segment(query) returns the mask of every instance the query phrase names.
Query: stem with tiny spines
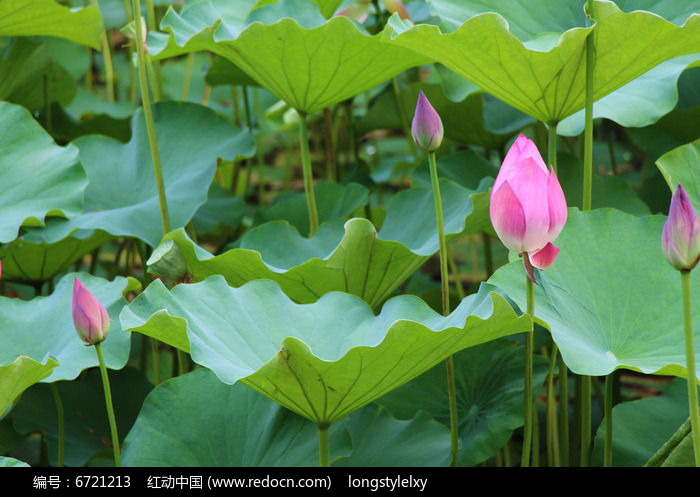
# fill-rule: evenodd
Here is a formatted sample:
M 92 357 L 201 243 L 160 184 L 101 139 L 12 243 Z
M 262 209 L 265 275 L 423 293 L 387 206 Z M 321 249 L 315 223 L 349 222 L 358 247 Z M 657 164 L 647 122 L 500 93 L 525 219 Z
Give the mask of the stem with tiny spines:
M 526 274 L 526 302 L 527 312 L 533 319 L 533 329 L 525 335 L 525 364 L 524 387 L 524 416 L 523 439 L 523 446 L 521 460 L 521 467 L 529 467 L 532 442 L 533 424 L 532 380 L 534 341 L 534 286 L 532 281 Z M 529 257 L 525 252 L 522 257 Z
M 99 364 L 104 390 L 106 406 L 110 427 L 113 448 L 115 467 L 120 467 L 120 451 L 119 440 L 112 402 L 111 392 L 107 370 L 105 364 L 101 347 L 101 343 L 97 343 L 94 345 L 98 358 Z
M 700 467 L 700 413 L 698 405 L 697 380 L 697 373 L 695 363 L 695 356 L 694 339 L 692 319 L 692 310 L 690 270 L 680 270 L 681 275 L 683 296 L 684 321 L 686 360 L 689 406 L 695 463 L 696 467 Z
M 58 434 L 58 467 L 64 467 L 65 434 L 65 420 L 63 404 L 55 382 L 51 382 L 50 386 L 56 406 L 57 412 Z
M 310 228 L 309 237 L 312 237 L 316 232 L 319 225 L 319 221 L 314 192 L 312 171 L 309 148 L 309 144 L 307 122 L 307 118 L 305 113 L 299 112 L 301 118 L 300 127 L 300 144 L 302 163 L 303 178 Z

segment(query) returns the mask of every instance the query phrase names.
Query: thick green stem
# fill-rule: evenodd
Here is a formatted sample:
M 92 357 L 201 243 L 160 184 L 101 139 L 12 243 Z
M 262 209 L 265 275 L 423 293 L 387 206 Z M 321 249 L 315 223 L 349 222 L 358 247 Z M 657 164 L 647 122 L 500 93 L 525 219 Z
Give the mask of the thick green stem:
M 532 380 L 533 364 L 534 338 L 534 320 L 533 322 L 533 330 L 525 335 L 525 356 L 524 393 L 524 416 L 523 439 L 523 446 L 521 460 L 521 467 L 529 467 L 532 442 L 533 424 Z M 526 274 L 526 291 L 527 313 L 534 319 L 534 286 L 532 281 Z M 526 257 L 528 255 L 522 254 Z
M 668 457 L 686 437 L 691 432 L 691 421 L 689 417 L 668 440 L 664 444 L 644 465 L 646 467 L 660 467 Z
M 318 425 L 319 453 L 319 467 L 330 467 L 330 452 L 328 430 L 329 427 L 326 425 Z
M 681 270 L 681 274 L 683 297 L 686 361 L 689 406 L 695 461 L 696 467 L 700 467 L 700 412 L 698 406 L 697 379 L 697 373 L 695 363 L 694 332 L 693 334 L 692 313 L 691 290 L 690 270 Z
M 65 418 L 62 400 L 55 383 L 51 383 L 50 385 L 56 406 L 57 412 L 58 436 L 58 467 L 64 467 L 65 436 Z
M 580 452 L 580 467 L 588 467 L 590 458 L 591 426 L 591 376 L 581 376 L 581 389 L 580 393 L 581 411 L 581 429 Z
M 143 49 L 143 40 L 142 25 L 139 18 L 135 21 L 137 48 L 137 58 L 141 95 L 152 159 L 159 200 L 163 234 L 167 233 L 171 230 L 165 190 L 160 159 L 154 125 L 145 66 L 145 57 Z M 132 0 L 132 9 L 134 13 L 140 13 L 140 0 Z
M 188 100 L 189 91 L 194 64 L 195 52 L 188 53 L 187 59 L 183 81 L 183 84 L 181 96 L 181 100 L 186 101 Z
M 612 452 L 613 430 L 612 414 L 614 385 L 614 373 L 611 373 L 606 376 L 605 385 L 604 417 L 605 421 L 605 433 L 604 456 L 604 467 L 612 467 Z
M 549 165 L 553 168 L 554 172 L 558 175 L 557 162 L 557 135 L 556 130 L 557 126 L 557 122 L 550 122 L 548 125 L 548 159 Z
M 443 213 L 435 153 L 430 151 L 428 155 L 429 160 L 430 172 L 435 206 L 436 218 L 439 246 L 442 304 L 443 315 L 446 316 L 450 314 L 448 260 L 446 240 L 444 230 L 444 224 Z M 459 466 L 458 459 L 458 419 L 453 359 L 451 355 L 446 361 L 447 371 L 448 392 L 450 415 L 452 467 Z
M 302 164 L 303 178 L 310 228 L 309 237 L 312 237 L 317 231 L 319 224 L 318 214 L 314 192 L 312 171 L 309 148 L 309 143 L 307 123 L 307 119 L 306 114 L 300 112 L 301 119 L 300 126 L 300 144 Z
M 157 25 L 153 0 L 146 0 L 147 8 L 147 27 L 149 32 L 153 32 L 157 31 Z M 163 90 L 162 80 L 159 61 L 153 61 L 154 83 L 154 87 L 157 91 L 157 95 L 159 95 L 159 99 L 162 98 Z
M 559 388 L 560 428 L 560 457 L 562 466 L 569 467 L 569 405 L 568 382 L 568 369 L 562 357 L 559 368 L 559 379 L 558 384 Z
M 104 390 L 106 407 L 109 421 L 113 448 L 115 467 L 120 467 L 120 451 L 119 440 L 112 402 L 111 391 L 107 371 L 102 352 L 100 343 L 96 343 L 95 348 L 98 358 Z
M 547 446 L 548 462 L 550 466 L 560 467 L 561 463 L 560 458 L 560 450 L 558 436 L 559 436 L 556 407 L 556 400 L 554 388 L 554 372 L 557 361 L 558 353 L 558 346 L 553 342 L 550 358 L 550 363 L 547 378 L 547 438 L 546 442 Z
M 152 360 L 153 364 L 152 363 L 153 369 L 153 380 L 154 386 L 158 386 L 160 383 L 160 373 L 159 352 L 158 341 L 155 339 L 150 339 L 151 343 Z

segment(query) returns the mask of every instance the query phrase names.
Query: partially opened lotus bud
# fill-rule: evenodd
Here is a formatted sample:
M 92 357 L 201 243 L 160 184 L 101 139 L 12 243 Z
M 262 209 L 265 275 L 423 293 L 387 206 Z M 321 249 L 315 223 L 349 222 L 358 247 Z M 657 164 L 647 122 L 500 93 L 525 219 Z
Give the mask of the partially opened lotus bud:
M 104 307 L 80 281 L 76 276 L 74 283 L 72 310 L 74 324 L 77 332 L 81 339 L 89 345 L 93 345 L 101 342 L 105 340 L 110 324 L 110 318 Z

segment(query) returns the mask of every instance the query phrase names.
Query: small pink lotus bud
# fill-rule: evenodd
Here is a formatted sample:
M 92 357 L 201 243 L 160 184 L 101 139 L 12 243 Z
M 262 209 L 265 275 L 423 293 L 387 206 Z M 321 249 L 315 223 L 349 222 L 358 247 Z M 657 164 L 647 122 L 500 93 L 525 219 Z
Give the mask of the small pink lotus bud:
M 81 339 L 89 345 L 99 343 L 105 340 L 109 328 L 110 322 L 109 316 L 103 306 L 80 281 L 76 276 L 74 283 L 72 310 L 74 324 L 77 332 Z
M 401 0 L 382 0 L 382 2 L 387 11 L 392 14 L 397 13 L 402 20 L 411 19 L 407 9 Z
M 344 16 L 354 20 L 361 24 L 363 24 L 367 19 L 369 15 L 371 3 L 361 3 L 359 2 L 342 9 L 335 14 L 337 16 Z
M 662 234 L 662 249 L 667 260 L 673 267 L 679 270 L 692 270 L 700 260 L 700 222 L 692 204 L 680 182 L 671 200 L 668 218 L 664 226 Z
M 552 244 L 563 228 L 567 218 L 567 209 L 566 200 L 555 173 L 548 169 L 533 142 L 521 134 L 506 155 L 490 194 L 490 216 L 494 230 L 507 248 L 522 255 L 525 267 L 532 280 L 532 266 L 542 269 L 549 267 L 558 255 L 559 249 Z
M 441 144 L 443 137 L 443 126 L 440 117 L 425 96 L 422 91 L 420 91 L 412 124 L 412 133 L 414 140 L 419 147 L 430 152 L 437 150 Z

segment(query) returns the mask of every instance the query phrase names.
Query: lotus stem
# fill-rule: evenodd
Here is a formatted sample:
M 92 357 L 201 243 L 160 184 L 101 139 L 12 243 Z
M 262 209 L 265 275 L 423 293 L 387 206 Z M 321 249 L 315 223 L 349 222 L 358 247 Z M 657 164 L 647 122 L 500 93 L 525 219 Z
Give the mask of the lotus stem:
M 313 185 L 313 179 L 309 148 L 307 117 L 305 113 L 300 112 L 301 121 L 300 124 L 300 145 L 302 162 L 303 178 L 310 228 L 309 237 L 312 237 L 316 232 L 319 225 L 319 221 Z
M 569 405 L 568 382 L 568 369 L 562 357 L 559 368 L 559 376 L 558 385 L 559 389 L 560 427 L 560 457 L 562 466 L 569 467 Z
M 318 427 L 319 451 L 319 467 L 330 467 L 330 450 L 329 443 L 328 426 L 319 424 Z
M 113 448 L 115 467 L 120 467 L 120 449 L 119 440 L 112 401 L 111 391 L 107 371 L 105 364 L 101 347 L 101 343 L 97 343 L 94 345 L 98 358 L 104 390 L 106 406 L 110 427 Z
M 157 29 L 155 10 L 153 0 L 146 0 L 147 10 L 147 26 L 149 32 L 155 32 Z M 161 75 L 159 61 L 154 61 L 153 65 L 154 81 L 154 86 L 161 99 L 163 92 L 163 88 Z
M 550 363 L 547 378 L 547 430 L 546 434 L 547 438 L 546 443 L 547 443 L 548 465 L 556 467 L 561 467 L 559 440 L 558 439 L 558 428 L 556 408 L 556 400 L 554 390 L 554 371 L 558 356 L 558 346 L 553 342 L 550 358 Z
M 51 383 L 50 386 L 53 397 L 56 405 L 57 413 L 58 435 L 58 467 L 64 467 L 65 435 L 65 418 L 62 400 L 55 383 Z
M 190 52 L 187 57 L 186 65 L 185 70 L 185 74 L 183 80 L 183 84 L 181 96 L 181 101 L 187 101 L 189 93 L 190 87 L 191 78 L 194 64 L 195 52 Z
M 590 458 L 591 426 L 591 376 L 580 376 L 581 386 L 581 400 L 581 429 L 580 452 L 580 467 L 588 467 Z
M 159 200 L 163 234 L 167 233 L 171 230 L 167 202 L 160 159 L 155 131 L 144 58 L 142 25 L 139 18 L 135 18 L 136 38 L 138 67 L 141 95 L 150 148 Z M 133 13 L 140 13 L 140 0 L 132 0 Z
M 557 126 L 557 122 L 550 122 L 548 125 L 548 157 L 549 165 L 553 168 L 554 172 L 558 175 L 557 161 L 557 135 L 556 130 Z
M 604 467 L 612 467 L 612 455 L 613 427 L 612 411 L 613 403 L 613 394 L 614 390 L 613 386 L 614 382 L 614 372 L 606 375 L 605 386 L 604 417 L 605 421 L 605 432 L 604 455 Z
M 695 363 L 695 354 L 692 315 L 691 289 L 690 270 L 680 270 L 681 275 L 683 295 L 684 322 L 685 336 L 686 360 L 688 390 L 689 406 L 695 463 L 696 467 L 700 467 L 700 412 L 698 406 L 697 379 L 697 373 Z
M 524 387 L 524 421 L 523 444 L 521 460 L 521 467 L 530 467 L 530 456 L 532 445 L 533 423 L 532 380 L 533 364 L 534 338 L 534 286 L 532 281 L 526 274 L 526 302 L 527 312 L 533 319 L 533 330 L 525 335 L 525 364 Z
M 442 304 L 443 316 L 447 316 L 450 312 L 449 295 L 449 280 L 447 247 L 445 238 L 443 213 L 437 168 L 435 152 L 431 151 L 428 155 L 432 187 L 435 205 L 437 229 L 438 233 L 440 264 Z M 446 358 L 448 391 L 450 418 L 451 444 L 451 466 L 455 467 L 459 466 L 458 455 L 458 444 L 459 440 L 456 395 L 453 356 Z

